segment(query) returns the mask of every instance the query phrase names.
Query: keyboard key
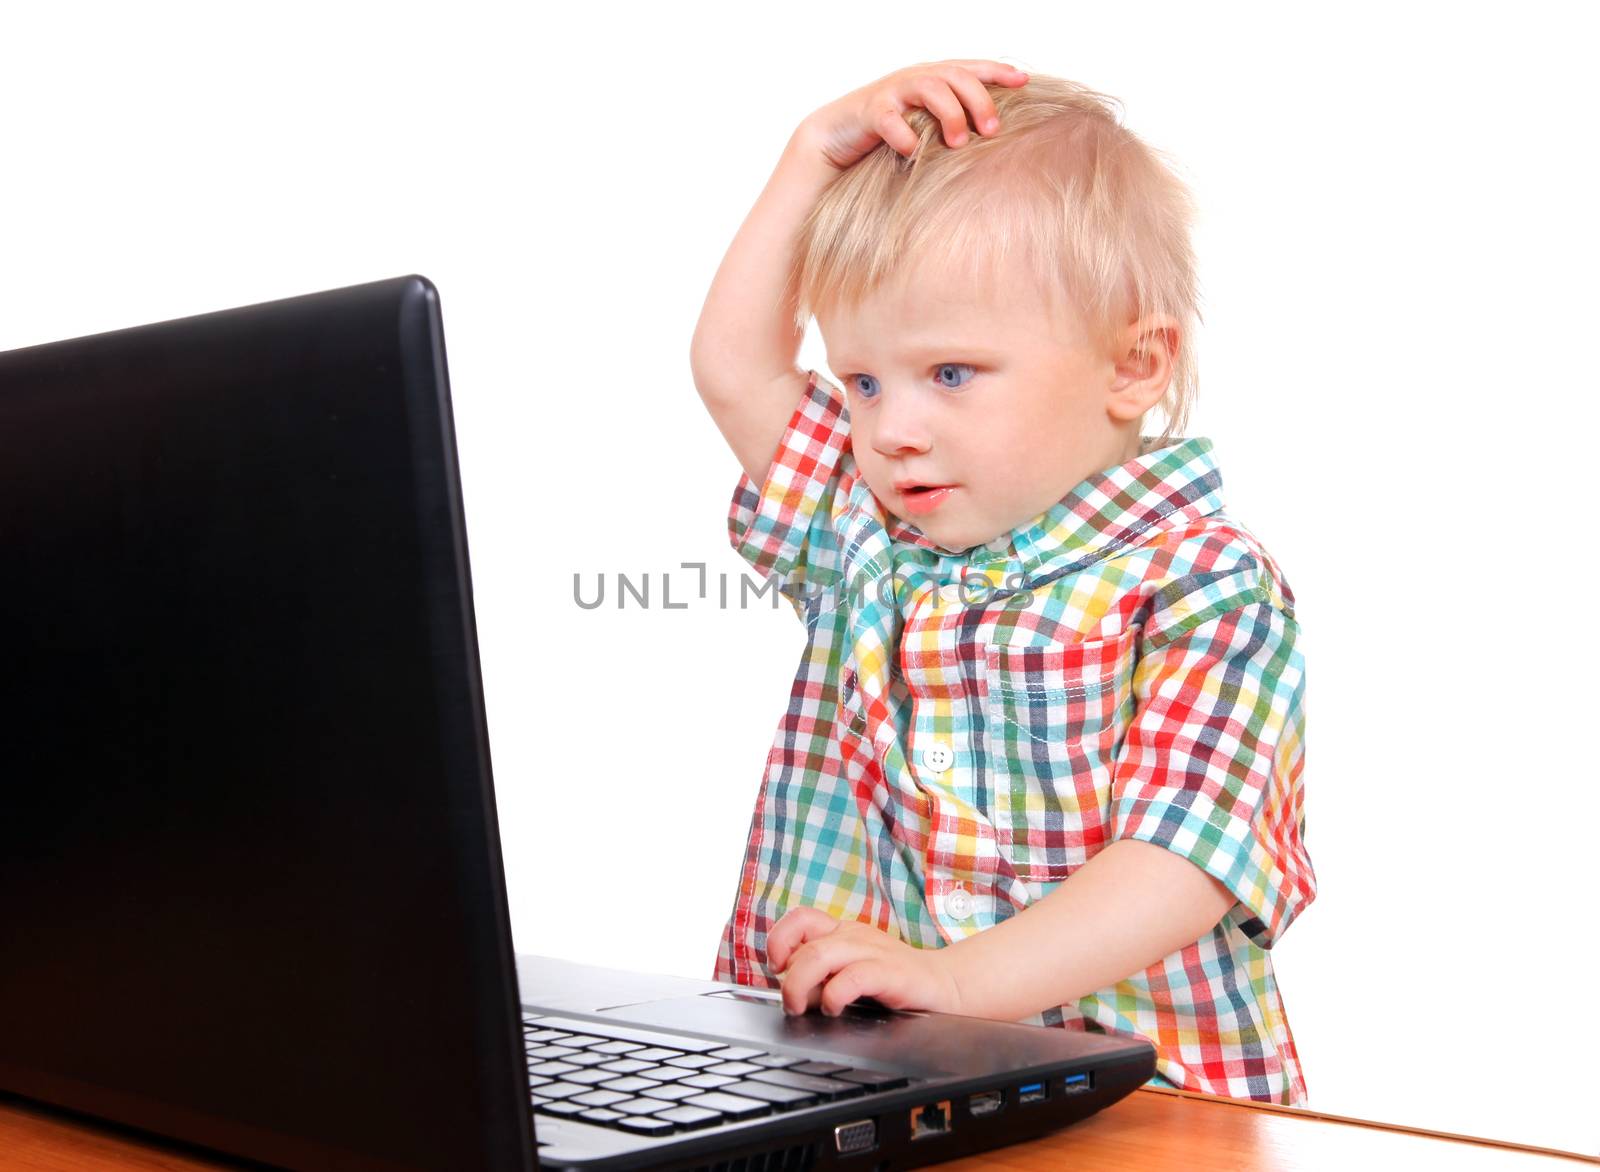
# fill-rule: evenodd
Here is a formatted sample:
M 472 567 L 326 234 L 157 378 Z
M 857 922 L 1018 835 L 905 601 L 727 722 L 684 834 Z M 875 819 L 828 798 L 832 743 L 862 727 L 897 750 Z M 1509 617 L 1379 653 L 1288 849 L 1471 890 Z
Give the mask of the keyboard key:
M 610 1108 L 589 1108 L 582 1111 L 580 1118 L 597 1123 L 606 1124 L 621 1118 L 623 1114 Z
M 603 1037 L 583 1034 L 571 1034 L 564 1044 L 579 1047 L 589 1047 L 611 1040 Z
M 571 1101 L 589 1106 L 607 1106 L 630 1099 L 631 1095 L 603 1089 L 592 1089 L 581 1095 L 571 1096 Z
M 641 1097 L 629 1099 L 612 1104 L 612 1108 L 625 1115 L 655 1115 L 671 1105 L 654 1099 Z
M 576 1065 L 592 1067 L 600 1065 L 609 1061 L 615 1060 L 615 1056 L 607 1054 L 594 1052 L 585 1050 L 577 1052 L 571 1056 L 562 1060 Z
M 609 1041 L 588 1047 L 595 1052 L 614 1054 L 623 1054 L 644 1048 L 640 1043 L 626 1041 Z
M 654 1062 L 660 1062 L 670 1058 L 682 1056 L 684 1051 L 659 1047 L 652 1047 L 631 1052 L 629 1056 L 633 1059 Z
M 530 1089 L 548 1083 L 555 1081 L 553 1078 L 542 1076 L 530 1076 L 528 1078 L 528 1082 Z
M 832 1098 L 844 1098 L 863 1093 L 864 1087 L 851 1082 L 795 1073 L 787 1070 L 764 1070 L 748 1075 L 748 1080 L 813 1092 Z
M 680 1105 L 656 1111 L 654 1117 L 669 1120 L 683 1126 L 697 1126 L 719 1122 L 723 1117 L 717 1112 L 706 1110 L 702 1108 L 685 1105 Z
M 700 1039 L 684 1035 L 660 1032 L 632 1026 L 614 1025 L 608 1022 L 603 1027 L 612 1037 L 604 1040 L 620 1039 L 639 1042 L 648 1046 L 668 1047 L 687 1052 L 711 1052 L 726 1048 L 722 1041 Z M 542 1019 L 549 1028 L 563 1028 L 586 1033 L 597 1028 L 597 1023 L 546 1014 Z
M 538 1113 L 568 1116 L 577 1116 L 582 1114 L 586 1109 L 581 1105 L 568 1100 L 553 1100 L 535 1108 Z
M 747 1080 L 741 1080 L 733 1083 L 724 1088 L 727 1093 L 764 1100 L 786 1108 L 821 1101 L 823 1097 L 816 1093 Z
M 909 1080 L 904 1076 L 888 1072 L 859 1068 L 847 1068 L 829 1076 L 837 1080 L 859 1084 L 871 1090 L 891 1089 L 906 1085 Z
M 733 1077 L 703 1072 L 680 1079 L 682 1085 L 705 1089 L 716 1089 L 736 1081 Z
M 660 1065 L 640 1069 L 634 1072 L 635 1076 L 662 1082 L 674 1081 L 690 1073 L 686 1069 Z
M 767 1052 L 757 1049 L 742 1047 L 725 1047 L 718 1050 L 712 1051 L 713 1056 L 726 1060 L 746 1060 L 763 1055 Z
M 601 1064 L 600 1068 L 619 1074 L 631 1074 L 650 1067 L 654 1064 L 629 1058 L 620 1058 Z
M 687 1098 L 702 1093 L 704 1089 L 677 1084 L 663 1084 L 642 1090 L 641 1095 L 645 1097 L 667 1101 L 675 1101 Z
M 550 1076 L 566 1074 L 583 1068 L 563 1061 L 547 1061 L 534 1065 L 530 1065 L 527 1072 L 529 1075 Z
M 601 1084 L 606 1089 L 621 1092 L 635 1093 L 657 1085 L 654 1081 L 636 1076 L 629 1076 L 621 1078 L 616 1078 Z
M 667 1065 L 676 1066 L 691 1069 L 697 1069 L 718 1064 L 725 1060 L 702 1054 L 691 1054 L 667 1060 Z
M 743 1119 L 767 1113 L 772 1109 L 770 1103 L 716 1091 L 709 1091 L 684 1101 L 690 1105 L 720 1112 L 724 1115 L 734 1119 Z
M 620 1077 L 611 1071 L 590 1069 L 577 1071 L 564 1077 L 565 1081 L 580 1083 L 590 1086 L 596 1086 L 613 1080 Z
M 645 1116 L 626 1116 L 616 1121 L 615 1126 L 636 1133 L 653 1136 L 668 1134 L 674 1130 L 675 1125 L 667 1121 Z
M 583 1052 L 571 1047 L 554 1044 L 535 1044 L 527 1049 L 527 1054 L 530 1059 L 563 1059 Z
M 770 1053 L 751 1058 L 750 1061 L 760 1066 L 772 1068 L 790 1068 L 806 1061 L 798 1056 L 791 1055 L 775 1054 Z
M 734 1076 L 741 1075 L 765 1069 L 747 1062 L 729 1061 L 705 1068 L 706 1073 Z
M 591 1087 L 564 1081 L 560 1081 L 539 1086 L 534 1093 L 538 1096 L 552 1099 L 557 1098 L 567 1098 L 591 1090 Z
M 852 1069 L 848 1066 L 834 1063 L 813 1061 L 809 1061 L 789 1068 L 799 1073 L 821 1076 L 833 1075 L 837 1072 Z
M 525 1042 L 535 1043 L 551 1042 L 569 1038 L 570 1034 L 564 1031 L 549 1029 L 540 1029 L 525 1033 Z

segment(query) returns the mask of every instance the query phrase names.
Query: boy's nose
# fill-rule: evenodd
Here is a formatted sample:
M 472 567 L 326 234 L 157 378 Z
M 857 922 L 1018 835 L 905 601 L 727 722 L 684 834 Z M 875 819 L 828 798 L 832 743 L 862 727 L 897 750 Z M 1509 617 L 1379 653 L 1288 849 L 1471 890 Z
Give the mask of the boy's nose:
M 872 446 L 880 455 L 888 456 L 926 452 L 931 444 L 931 438 L 925 414 L 915 400 L 915 395 L 902 391 L 896 394 L 886 389 L 881 392 L 883 400 L 874 412 Z

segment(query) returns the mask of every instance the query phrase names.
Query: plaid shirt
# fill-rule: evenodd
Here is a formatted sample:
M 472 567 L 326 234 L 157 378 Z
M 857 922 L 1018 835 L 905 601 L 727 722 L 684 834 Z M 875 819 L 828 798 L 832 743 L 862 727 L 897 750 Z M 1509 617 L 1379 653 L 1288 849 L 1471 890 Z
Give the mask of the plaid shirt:
M 1144 1036 L 1157 1048 L 1157 1082 L 1233 1097 L 1300 1104 L 1305 1087 L 1267 949 L 1314 896 L 1314 875 L 1302 840 L 1303 666 L 1289 585 L 1254 535 L 1224 515 L 1210 439 L 1185 438 L 1088 478 L 1030 524 L 956 555 L 879 504 L 854 464 L 843 391 L 814 371 L 761 487 L 742 472 L 727 518 L 732 545 L 802 618 L 808 638 L 758 795 L 736 898 L 719 946 L 714 978 L 773 989 L 780 983 L 766 963 L 766 931 L 792 905 L 864 922 L 918 947 L 943 947 L 1030 907 L 1112 840 L 1138 839 L 1174 850 L 1226 886 L 1237 902 L 1207 935 L 1114 985 L 1025 1019 L 1033 1024 Z

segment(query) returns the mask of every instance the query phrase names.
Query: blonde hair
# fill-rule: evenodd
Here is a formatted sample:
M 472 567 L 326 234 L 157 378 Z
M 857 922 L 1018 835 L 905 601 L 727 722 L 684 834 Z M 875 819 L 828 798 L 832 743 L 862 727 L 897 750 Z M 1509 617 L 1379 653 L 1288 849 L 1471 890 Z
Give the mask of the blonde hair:
M 1121 101 L 1065 79 L 1033 73 L 1022 87 L 987 86 L 1001 124 L 995 136 L 972 136 L 958 148 L 945 145 L 939 119 L 920 106 L 906 112 L 906 122 L 918 136 L 917 150 L 907 159 L 884 141 L 841 174 L 822 194 L 801 227 L 789 275 L 798 331 L 819 311 L 852 306 L 889 277 L 927 261 L 976 281 L 1019 252 L 1052 310 L 1059 295 L 1075 308 L 1089 341 L 1110 353 L 1130 323 L 1149 314 L 1169 314 L 1179 322 L 1180 338 L 1171 381 L 1160 403 L 1168 422 L 1160 444 L 1182 436 L 1198 386 L 1193 341 L 1199 314 L 1196 269 L 1190 236 L 1195 207 L 1190 193 L 1159 153 L 1120 124 Z M 1135 348 L 1141 359 L 1147 347 L 1141 336 Z

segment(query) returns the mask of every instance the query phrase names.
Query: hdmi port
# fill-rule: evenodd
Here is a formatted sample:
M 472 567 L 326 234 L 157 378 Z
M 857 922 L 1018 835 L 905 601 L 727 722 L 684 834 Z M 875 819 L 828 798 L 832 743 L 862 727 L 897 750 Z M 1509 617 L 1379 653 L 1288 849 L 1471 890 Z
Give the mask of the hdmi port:
M 969 1099 L 969 1112 L 973 1117 L 991 1115 L 1001 1110 L 1004 1102 L 1003 1092 L 997 1090 L 973 1093 Z

